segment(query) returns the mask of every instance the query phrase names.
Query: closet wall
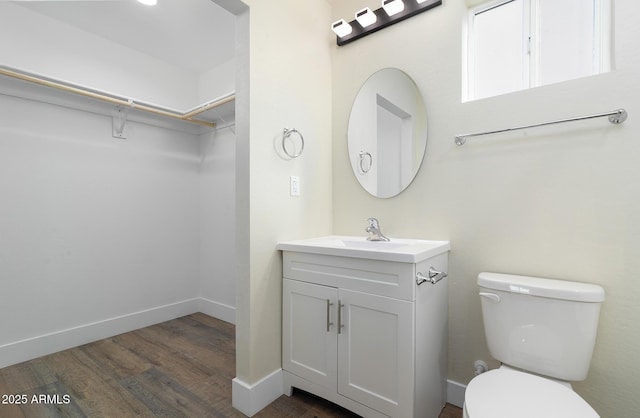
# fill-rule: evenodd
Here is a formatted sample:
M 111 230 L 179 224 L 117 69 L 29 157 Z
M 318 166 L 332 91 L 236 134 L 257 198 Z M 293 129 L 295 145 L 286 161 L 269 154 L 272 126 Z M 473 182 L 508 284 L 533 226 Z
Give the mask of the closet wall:
M 0 284 L 0 367 L 34 357 L 200 310 L 233 322 L 235 301 L 234 205 L 234 127 L 211 131 L 178 122 L 140 118 L 127 122 L 127 140 L 113 138 L 110 109 L 96 102 L 30 85 L 0 76 Z M 221 94 L 216 88 L 225 89 L 234 81 L 194 76 L 177 67 L 7 2 L 0 2 L 0 36 L 13 41 L 0 44 L 1 64 L 27 69 L 50 76 L 181 109 L 192 107 L 203 97 L 214 98 Z M 213 69 L 209 75 L 230 73 L 227 68 Z
M 235 155 L 236 139 L 234 126 L 220 128 L 212 132 L 200 135 L 198 141 L 200 149 L 199 180 L 199 194 L 200 216 L 199 228 L 200 250 L 199 288 L 201 301 L 200 311 L 235 324 L 236 288 L 236 241 L 235 218 L 236 214 L 235 199 Z

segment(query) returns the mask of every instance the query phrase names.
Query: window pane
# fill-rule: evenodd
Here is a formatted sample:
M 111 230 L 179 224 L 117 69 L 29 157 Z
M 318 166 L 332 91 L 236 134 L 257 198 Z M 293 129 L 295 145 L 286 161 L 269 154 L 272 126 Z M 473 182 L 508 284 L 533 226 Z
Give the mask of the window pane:
M 566 80 L 578 78 L 593 74 L 598 71 L 593 64 L 600 61 L 594 57 L 594 16 L 594 0 L 539 0 L 539 13 L 538 17 L 539 37 L 539 61 L 538 86 Z
M 475 44 L 474 75 L 475 79 L 473 96 L 475 99 L 497 95 L 522 89 L 524 77 L 523 48 L 523 0 L 514 0 L 509 2 L 476 14 L 474 18 L 474 40 Z

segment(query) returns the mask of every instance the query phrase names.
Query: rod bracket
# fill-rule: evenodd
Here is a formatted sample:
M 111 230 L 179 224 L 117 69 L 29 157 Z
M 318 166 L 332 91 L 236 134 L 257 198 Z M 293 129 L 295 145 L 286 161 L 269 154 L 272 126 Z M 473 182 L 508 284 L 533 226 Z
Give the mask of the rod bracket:
M 609 122 L 613 124 L 620 124 L 627 120 L 628 115 L 625 109 L 618 109 L 616 113 L 617 114 L 610 115 L 608 118 Z
M 135 106 L 133 100 L 128 99 L 129 106 L 117 106 L 113 114 L 112 123 L 112 136 L 115 138 L 126 139 L 126 124 L 129 112 Z

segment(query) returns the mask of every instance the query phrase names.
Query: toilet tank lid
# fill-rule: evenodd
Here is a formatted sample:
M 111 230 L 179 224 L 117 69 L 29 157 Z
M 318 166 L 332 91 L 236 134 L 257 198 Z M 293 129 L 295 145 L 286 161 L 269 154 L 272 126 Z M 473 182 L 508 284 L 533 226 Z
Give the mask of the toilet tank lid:
M 605 293 L 603 288 L 599 285 L 577 282 L 542 278 L 498 273 L 483 272 L 478 275 L 478 285 L 485 288 L 513 293 L 517 293 L 549 298 L 583 302 L 603 302 L 605 299 Z

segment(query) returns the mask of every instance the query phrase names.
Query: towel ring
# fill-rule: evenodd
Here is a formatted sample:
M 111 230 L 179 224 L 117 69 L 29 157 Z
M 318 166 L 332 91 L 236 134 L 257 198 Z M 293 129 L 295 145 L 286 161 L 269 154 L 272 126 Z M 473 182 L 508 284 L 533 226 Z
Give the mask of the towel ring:
M 304 145 L 305 145 L 303 136 L 298 130 L 294 128 L 292 129 L 284 128 L 282 138 L 282 147 L 284 152 L 287 156 L 291 158 L 295 158 L 299 157 L 302 153 L 304 149 Z M 286 139 L 290 137 L 294 132 L 299 136 L 301 145 L 300 150 L 297 154 L 293 154 L 288 151 L 285 145 Z
M 373 159 L 371 153 L 362 151 L 360 151 L 359 156 L 359 167 L 361 171 L 362 175 L 368 173 L 371 168 L 373 164 Z M 368 157 L 369 163 L 367 168 L 365 168 L 365 163 L 364 165 L 365 157 Z

